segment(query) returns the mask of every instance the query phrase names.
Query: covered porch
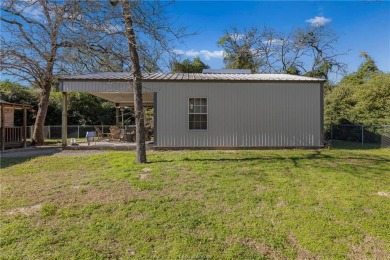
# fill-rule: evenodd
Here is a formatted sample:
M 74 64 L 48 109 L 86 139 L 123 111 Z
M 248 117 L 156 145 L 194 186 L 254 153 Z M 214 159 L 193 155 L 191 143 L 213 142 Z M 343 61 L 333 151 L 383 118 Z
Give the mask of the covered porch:
M 129 81 L 98 78 L 93 80 L 87 80 L 73 76 L 69 76 L 62 82 L 60 78 L 60 89 L 62 92 L 62 146 L 74 149 L 97 149 L 120 150 L 131 150 L 135 149 L 135 125 L 123 125 L 125 108 L 132 108 L 134 112 L 134 95 Z M 113 141 L 110 137 L 110 132 L 99 131 L 96 136 L 97 138 L 88 144 L 83 142 L 79 143 L 77 146 L 68 146 L 70 139 L 67 132 L 68 111 L 68 92 L 82 92 L 90 94 L 108 101 L 112 102 L 116 110 L 116 126 L 118 126 L 121 132 L 121 136 Z M 154 108 L 157 101 L 156 93 L 144 86 L 143 91 L 144 114 L 146 109 Z M 151 136 L 156 140 L 156 111 L 154 111 L 152 120 L 154 127 L 146 127 L 146 131 L 151 131 Z M 153 140 L 149 140 L 147 147 L 153 145 Z M 96 74 L 97 78 L 103 74 Z
M 89 146 L 87 142 L 81 142 L 76 146 L 70 145 L 66 147 L 66 149 L 73 150 L 100 150 L 121 151 L 131 151 L 136 150 L 136 143 L 134 142 L 110 142 L 106 140 L 100 140 L 95 142 L 91 142 Z M 149 150 L 154 150 L 154 142 L 152 141 L 147 141 L 146 144 L 146 149 Z

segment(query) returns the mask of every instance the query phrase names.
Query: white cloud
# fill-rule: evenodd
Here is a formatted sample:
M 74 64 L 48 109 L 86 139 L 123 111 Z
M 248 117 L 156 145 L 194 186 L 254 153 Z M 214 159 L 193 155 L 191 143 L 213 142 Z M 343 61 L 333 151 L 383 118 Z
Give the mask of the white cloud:
M 282 39 L 269 39 L 271 40 L 266 40 L 262 42 L 265 44 L 267 44 L 272 45 L 270 44 L 277 45 L 284 45 L 282 44 L 286 42 L 286 40 Z
M 192 50 L 185 51 L 176 49 L 174 52 L 175 53 L 179 55 L 190 56 L 188 57 L 204 56 L 202 57 L 206 60 L 210 60 L 212 58 L 218 58 L 222 59 L 223 57 L 223 51 L 215 51 L 203 50 L 197 51 L 192 49 Z
M 184 55 L 185 53 L 185 51 L 177 49 L 173 50 L 174 53 L 180 55 Z
M 219 59 L 223 58 L 223 53 L 222 49 L 221 51 L 211 51 L 213 52 L 206 50 L 201 50 L 200 53 L 202 53 L 206 60 L 209 60 L 211 58 L 219 58 Z
M 313 26 L 318 27 L 326 25 L 326 24 L 331 22 L 332 20 L 333 19 L 322 17 L 324 16 L 314 16 L 316 17 L 309 19 L 305 21 L 309 23 Z
M 200 55 L 200 52 L 198 51 L 192 50 L 188 50 L 190 51 L 186 51 L 184 55 L 192 57 L 195 57 Z

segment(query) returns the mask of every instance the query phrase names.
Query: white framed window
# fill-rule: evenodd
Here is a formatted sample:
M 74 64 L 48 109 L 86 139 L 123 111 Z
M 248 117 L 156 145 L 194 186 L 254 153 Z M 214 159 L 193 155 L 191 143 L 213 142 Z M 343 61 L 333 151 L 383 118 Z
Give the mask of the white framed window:
M 208 122 L 207 117 L 208 117 L 207 112 L 207 98 L 189 98 L 189 126 L 189 130 L 207 130 L 208 126 L 207 127 Z

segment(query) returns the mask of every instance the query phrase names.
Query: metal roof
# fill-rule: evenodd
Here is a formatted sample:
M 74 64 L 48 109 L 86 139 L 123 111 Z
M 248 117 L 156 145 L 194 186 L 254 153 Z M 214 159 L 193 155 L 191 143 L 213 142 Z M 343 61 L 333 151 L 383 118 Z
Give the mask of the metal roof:
M 155 73 L 151 74 L 143 74 L 143 81 L 151 81 L 155 82 L 164 81 L 276 81 L 321 82 L 326 81 L 323 79 L 301 76 L 285 74 L 234 74 L 228 73 L 224 74 L 218 73 L 209 73 L 205 74 L 201 73 Z M 130 80 L 133 78 L 131 73 L 127 72 L 106 72 L 104 73 L 100 73 L 80 75 L 68 76 L 60 76 L 59 80 L 63 81 L 72 80 L 91 80 L 95 81 L 106 80 Z

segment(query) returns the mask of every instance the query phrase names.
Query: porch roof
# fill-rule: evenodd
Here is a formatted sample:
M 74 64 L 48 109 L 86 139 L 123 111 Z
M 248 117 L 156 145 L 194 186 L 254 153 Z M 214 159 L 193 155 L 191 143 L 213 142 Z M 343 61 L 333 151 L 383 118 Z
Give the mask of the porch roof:
M 30 105 L 20 104 L 11 103 L 0 99 L 0 107 L 11 107 L 15 109 L 24 109 L 24 108 L 28 109 L 32 109 L 34 107 Z
M 93 95 L 104 99 L 112 102 L 117 106 L 130 106 L 130 107 L 134 105 L 134 97 L 133 93 L 127 92 L 91 92 L 89 93 Z M 146 107 L 153 107 L 154 103 L 154 94 L 149 92 L 144 92 L 143 95 L 143 106 Z

